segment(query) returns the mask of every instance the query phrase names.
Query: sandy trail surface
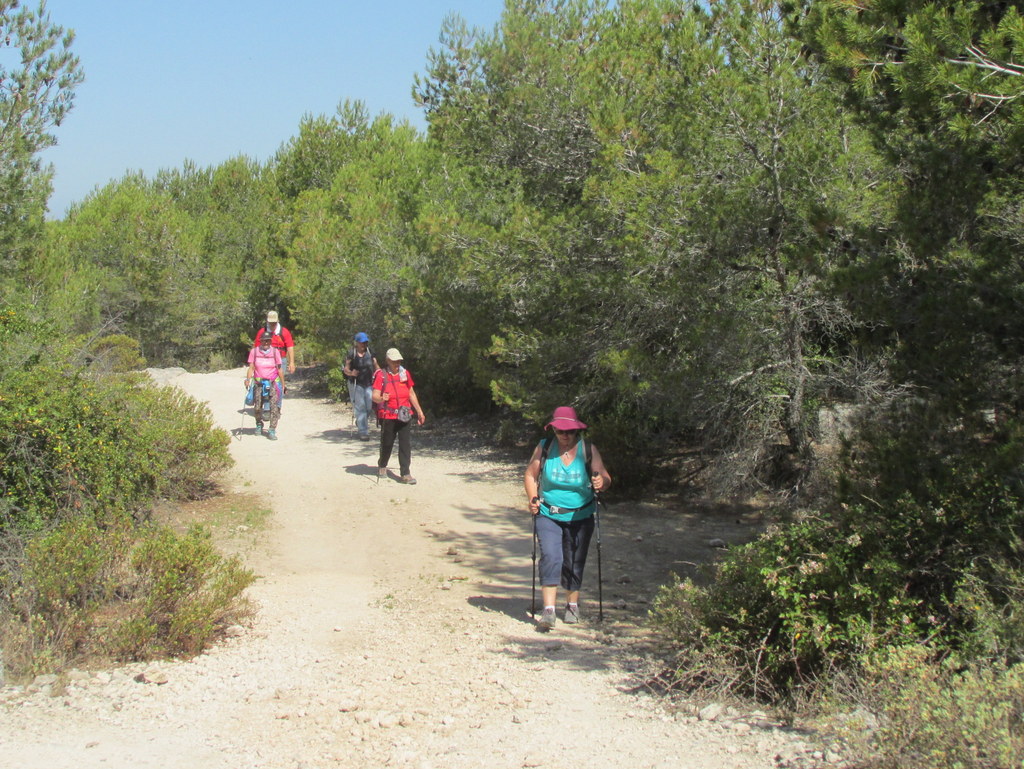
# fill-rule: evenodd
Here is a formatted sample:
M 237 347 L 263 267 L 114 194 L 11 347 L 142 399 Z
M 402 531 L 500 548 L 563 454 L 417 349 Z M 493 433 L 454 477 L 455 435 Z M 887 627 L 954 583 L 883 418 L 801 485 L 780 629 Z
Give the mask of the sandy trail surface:
M 395 455 L 389 480 L 376 479 L 377 434 L 369 444 L 357 441 L 348 407 L 303 394 L 299 385 L 286 401 L 276 443 L 255 435 L 252 413 L 242 413 L 243 369 L 206 374 L 167 370 L 154 375 L 208 403 L 217 422 L 232 434 L 231 450 L 237 465 L 224 476 L 225 505 L 263 506 L 272 512 L 262 528 L 224 523 L 219 534 L 260 576 L 249 592 L 259 609 L 248 626 L 196 658 L 75 673 L 56 683 L 0 689 L 0 766 L 27 769 L 135 768 L 464 767 L 537 767 L 767 769 L 807 751 L 795 736 L 758 714 L 697 715 L 642 687 L 648 649 L 639 626 L 659 583 L 707 555 L 707 541 L 739 536 L 736 514 L 670 512 L 653 503 L 609 502 L 602 520 L 605 622 L 596 623 L 596 553 L 592 550 L 584 592 L 587 623 L 540 634 L 531 620 L 531 530 L 521 482 L 522 464 L 461 422 L 414 428 L 412 470 L 418 485 L 398 484 Z

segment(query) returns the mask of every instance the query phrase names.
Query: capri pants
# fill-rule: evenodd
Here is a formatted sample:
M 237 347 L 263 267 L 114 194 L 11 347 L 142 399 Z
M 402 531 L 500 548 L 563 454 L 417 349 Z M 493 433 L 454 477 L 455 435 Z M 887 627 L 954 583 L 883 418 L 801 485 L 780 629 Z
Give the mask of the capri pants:
M 594 531 L 595 523 L 593 516 L 569 522 L 557 521 L 538 513 L 536 524 L 541 553 L 539 569 L 540 582 L 542 586 L 560 585 L 570 592 L 579 590 L 582 582 L 582 578 L 590 541 Z

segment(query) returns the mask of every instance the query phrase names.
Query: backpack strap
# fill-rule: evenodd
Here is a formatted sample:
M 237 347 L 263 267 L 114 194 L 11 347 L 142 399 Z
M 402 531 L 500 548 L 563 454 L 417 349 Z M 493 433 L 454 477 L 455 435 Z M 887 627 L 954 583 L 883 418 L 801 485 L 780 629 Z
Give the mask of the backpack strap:
M 383 426 L 383 416 L 384 404 L 382 400 L 381 404 L 375 404 L 374 412 L 376 416 L 376 423 L 379 428 Z M 381 390 L 382 396 L 385 390 L 386 384 L 385 379 L 387 375 L 386 370 L 380 369 L 382 376 L 382 385 Z M 370 387 L 372 392 L 375 381 L 375 371 Z
M 553 436 L 547 436 L 542 441 L 541 446 L 540 465 L 541 473 L 543 473 L 544 468 L 548 455 L 550 447 L 553 441 Z
M 386 393 L 389 381 L 387 368 L 380 369 L 382 376 L 382 386 L 381 391 L 382 395 Z M 389 412 L 397 412 L 397 407 L 388 406 L 383 400 L 379 406 L 379 413 L 383 413 L 386 409 Z M 397 390 L 395 393 L 397 400 Z

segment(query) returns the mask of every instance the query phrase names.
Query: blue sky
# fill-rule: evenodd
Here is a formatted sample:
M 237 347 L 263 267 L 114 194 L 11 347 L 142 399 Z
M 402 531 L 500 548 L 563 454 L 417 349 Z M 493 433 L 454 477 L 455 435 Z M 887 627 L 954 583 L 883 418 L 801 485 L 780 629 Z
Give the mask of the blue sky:
M 424 72 L 429 48 L 436 47 L 444 18 L 454 12 L 471 25 L 490 31 L 500 18 L 504 0 L 274 0 L 46 0 L 51 22 L 76 32 L 73 50 L 80 58 L 86 80 L 77 90 L 74 109 L 55 133 L 59 145 L 45 152 L 42 159 L 55 167 L 54 192 L 50 200 L 50 217 L 61 218 L 70 204 L 81 200 L 96 187 L 137 169 L 151 178 L 161 168 L 179 168 L 187 158 L 205 168 L 241 154 L 264 162 L 296 133 L 303 114 L 333 114 L 344 99 L 363 101 L 372 116 L 385 111 L 425 128 L 423 116 L 410 97 L 414 74 Z

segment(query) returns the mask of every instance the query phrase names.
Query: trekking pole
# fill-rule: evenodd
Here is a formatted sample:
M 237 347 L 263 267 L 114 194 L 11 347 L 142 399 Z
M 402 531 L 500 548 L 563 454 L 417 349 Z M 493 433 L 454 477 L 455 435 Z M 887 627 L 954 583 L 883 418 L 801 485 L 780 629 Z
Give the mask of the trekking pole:
M 536 592 L 537 570 L 537 515 L 531 515 L 533 522 L 533 534 L 532 539 L 533 543 L 532 554 L 532 583 L 531 606 L 531 616 L 536 618 Z
M 598 570 L 599 622 L 603 622 L 603 592 L 602 587 L 603 583 L 602 572 L 602 548 L 601 531 L 599 511 L 603 505 L 599 494 L 595 489 L 595 499 L 596 501 L 594 513 L 597 542 Z M 600 474 L 595 472 L 591 477 L 596 477 Z
M 244 430 L 244 421 L 246 413 L 247 408 L 248 392 L 248 387 L 247 392 L 243 399 L 243 404 L 241 420 L 238 437 L 240 441 Z

